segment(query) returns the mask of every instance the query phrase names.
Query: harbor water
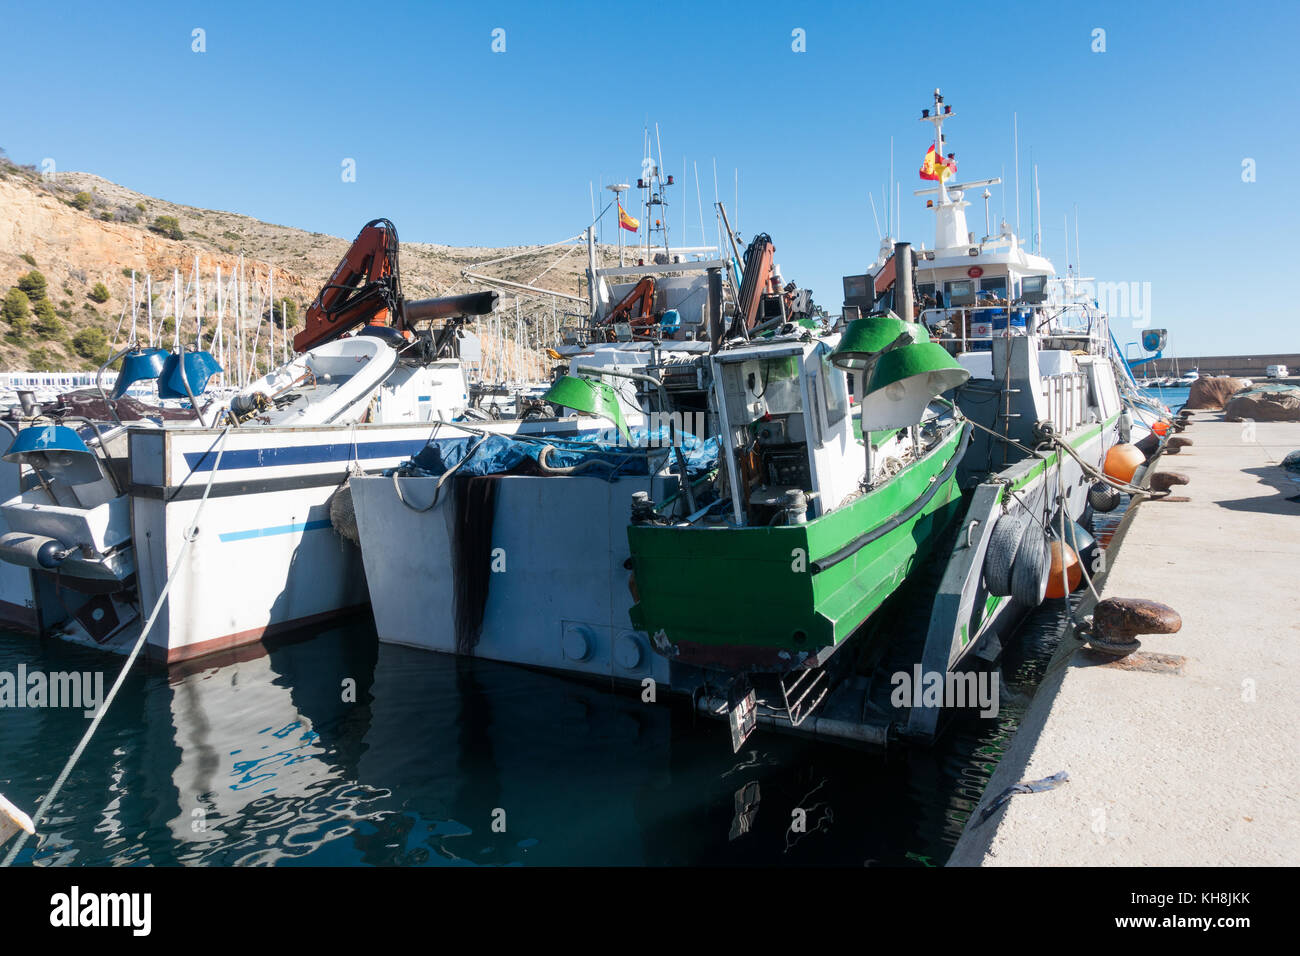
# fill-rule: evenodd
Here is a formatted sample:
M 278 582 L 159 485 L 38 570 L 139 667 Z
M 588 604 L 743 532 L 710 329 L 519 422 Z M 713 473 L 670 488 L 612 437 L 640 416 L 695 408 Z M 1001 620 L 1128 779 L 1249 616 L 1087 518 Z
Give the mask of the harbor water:
M 770 863 L 931 866 L 944 864 L 1010 738 L 1063 630 L 1060 601 L 1034 611 L 1005 651 L 999 715 L 957 719 L 935 748 L 881 756 L 759 731 L 733 756 L 726 724 L 695 718 L 686 707 L 492 661 L 464 659 L 379 643 L 367 616 L 311 637 L 249 651 L 245 660 L 204 663 L 185 674 L 138 666 L 128 679 L 41 828 L 16 862 L 43 865 L 164 865 L 181 864 L 454 865 L 458 864 L 659 865 Z M 33 812 L 89 723 L 80 709 L 0 708 L 0 793 Z M 0 672 L 96 672 L 111 687 L 120 659 L 60 642 L 0 631 Z M 924 603 L 905 594 L 897 613 L 917 627 L 927 613 Z M 790 826 L 796 808 L 805 813 L 804 833 Z
M 733 756 L 726 724 L 696 718 L 685 706 L 500 663 L 446 656 L 377 642 L 368 614 L 309 637 L 244 650 L 239 659 L 201 661 L 184 673 L 137 666 L 39 829 L 16 862 L 43 865 L 307 864 L 322 865 L 658 865 L 783 863 L 936 866 L 944 864 L 1007 745 L 1063 633 L 1065 614 L 1060 601 L 1050 601 L 1029 615 L 1003 654 L 1000 709 L 996 718 L 961 717 L 934 747 L 881 756 L 759 731 Z M 89 723 L 80 709 L 48 707 L 0 708 L 0 794 L 33 813 Z M 121 659 L 61 642 L 0 631 L 0 673 L 102 672 L 105 689 L 114 681 Z M 903 591 L 891 612 L 898 627 L 924 628 L 929 606 L 923 594 Z M 1097 521 L 1097 537 L 1105 544 L 1123 509 Z M 1176 408 L 1187 396 L 1182 388 L 1150 393 Z M 797 809 L 807 822 L 801 832 L 791 826 Z

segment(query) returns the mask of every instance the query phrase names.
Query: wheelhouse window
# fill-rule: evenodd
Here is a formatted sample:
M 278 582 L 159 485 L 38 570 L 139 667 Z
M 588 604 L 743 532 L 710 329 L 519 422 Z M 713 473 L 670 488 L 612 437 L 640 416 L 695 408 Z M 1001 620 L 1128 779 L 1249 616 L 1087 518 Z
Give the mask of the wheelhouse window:
M 1005 300 L 1007 296 L 1007 276 L 998 276 L 996 277 L 986 277 L 981 279 L 979 296 L 982 301 Z
M 826 414 L 827 426 L 834 426 L 846 416 L 849 408 L 848 387 L 845 373 L 830 362 L 830 350 L 826 349 L 821 355 L 820 376 L 822 392 L 822 399 Z

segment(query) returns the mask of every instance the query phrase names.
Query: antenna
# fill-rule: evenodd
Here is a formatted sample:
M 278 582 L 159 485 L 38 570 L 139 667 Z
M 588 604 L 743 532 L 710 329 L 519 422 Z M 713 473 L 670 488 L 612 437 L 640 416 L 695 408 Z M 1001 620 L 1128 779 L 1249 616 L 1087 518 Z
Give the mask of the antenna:
M 1065 239 L 1065 260 L 1067 275 L 1071 274 L 1069 251 L 1069 218 L 1068 213 L 1063 215 Z
M 713 159 L 713 179 L 715 191 L 715 210 L 720 202 L 716 158 L 715 156 Z M 724 248 L 722 241 L 722 225 L 719 217 L 717 223 L 718 247 L 721 252 Z
M 894 188 L 895 180 L 894 153 L 894 141 L 891 135 L 890 142 L 890 163 L 889 190 L 887 194 L 887 221 L 891 235 L 898 235 L 894 228 L 894 220 L 896 211 L 895 204 L 895 192 Z
M 1035 253 L 1041 254 L 1041 198 L 1037 165 L 1033 163 L 1033 177 L 1035 202 L 1034 231 L 1034 249 Z
M 1015 161 L 1015 184 L 1016 202 L 1015 206 L 1016 214 L 1016 232 L 1018 238 L 1021 234 L 1019 175 L 1018 130 L 1018 118 L 1017 114 L 1013 112 L 1013 150 Z
M 873 196 L 869 192 L 869 198 L 871 205 L 876 228 L 878 235 L 878 240 L 883 240 L 883 236 L 881 233 L 880 224 Z
M 1083 276 L 1081 265 L 1081 258 L 1079 250 L 1078 215 L 1077 203 L 1074 203 L 1075 225 L 1075 260 L 1076 272 L 1079 276 Z
M 698 163 L 693 161 L 695 185 L 695 189 L 697 194 L 697 208 L 701 233 L 701 244 L 704 245 L 706 241 L 703 222 L 702 211 L 702 203 L 700 193 L 698 178 Z
M 616 208 L 619 213 L 619 222 L 617 230 L 618 236 L 619 262 L 620 267 L 624 267 L 624 248 L 623 237 L 621 197 L 622 193 L 631 187 L 627 184 L 618 183 L 616 184 L 611 184 L 605 187 L 614 193 L 616 198 Z

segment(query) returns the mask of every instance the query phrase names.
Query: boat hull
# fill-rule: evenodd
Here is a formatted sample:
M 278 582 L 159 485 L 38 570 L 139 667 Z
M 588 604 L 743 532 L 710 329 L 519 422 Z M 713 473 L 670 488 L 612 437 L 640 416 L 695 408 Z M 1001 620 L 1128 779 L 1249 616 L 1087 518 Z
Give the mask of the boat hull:
M 657 648 L 669 644 L 675 663 L 783 672 L 813 657 L 823 661 L 849 638 L 926 557 L 962 504 L 955 474 L 968 438 L 967 425 L 954 429 L 934 450 L 883 485 L 848 505 L 801 525 L 738 528 L 730 527 L 688 529 L 638 524 L 627 529 L 639 602 L 630 610 L 633 626 L 654 636 Z
M 457 483 L 446 489 L 438 505 L 420 513 L 399 500 L 391 478 L 361 477 L 350 482 L 378 637 L 382 641 L 451 654 L 461 654 L 605 680 L 668 685 L 668 661 L 653 653 L 647 637 L 630 626 L 626 528 L 632 495 L 640 490 L 656 497 L 667 493 L 664 475 L 625 477 L 613 482 L 585 476 L 547 477 L 504 475 L 469 480 L 493 483 L 489 515 L 477 515 L 465 504 L 466 486 Z M 404 499 L 420 507 L 433 501 L 437 477 L 398 478 Z M 486 541 L 472 551 L 457 540 L 456 526 L 469 526 Z M 481 612 L 471 626 L 459 605 L 477 593 L 482 598 Z

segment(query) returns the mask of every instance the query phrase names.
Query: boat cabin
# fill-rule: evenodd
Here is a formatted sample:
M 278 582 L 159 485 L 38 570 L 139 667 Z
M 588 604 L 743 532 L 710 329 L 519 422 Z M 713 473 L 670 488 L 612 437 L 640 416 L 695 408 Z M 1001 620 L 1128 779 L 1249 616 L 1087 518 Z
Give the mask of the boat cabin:
M 830 509 L 857 489 L 863 463 L 854 436 L 849 392 L 844 372 L 830 362 L 834 342 L 815 338 L 810 341 L 786 340 L 723 351 L 712 356 L 713 384 L 722 440 L 720 459 L 730 494 L 732 521 L 737 525 L 769 525 L 796 518 L 795 511 L 806 503 L 806 518 L 811 519 Z

